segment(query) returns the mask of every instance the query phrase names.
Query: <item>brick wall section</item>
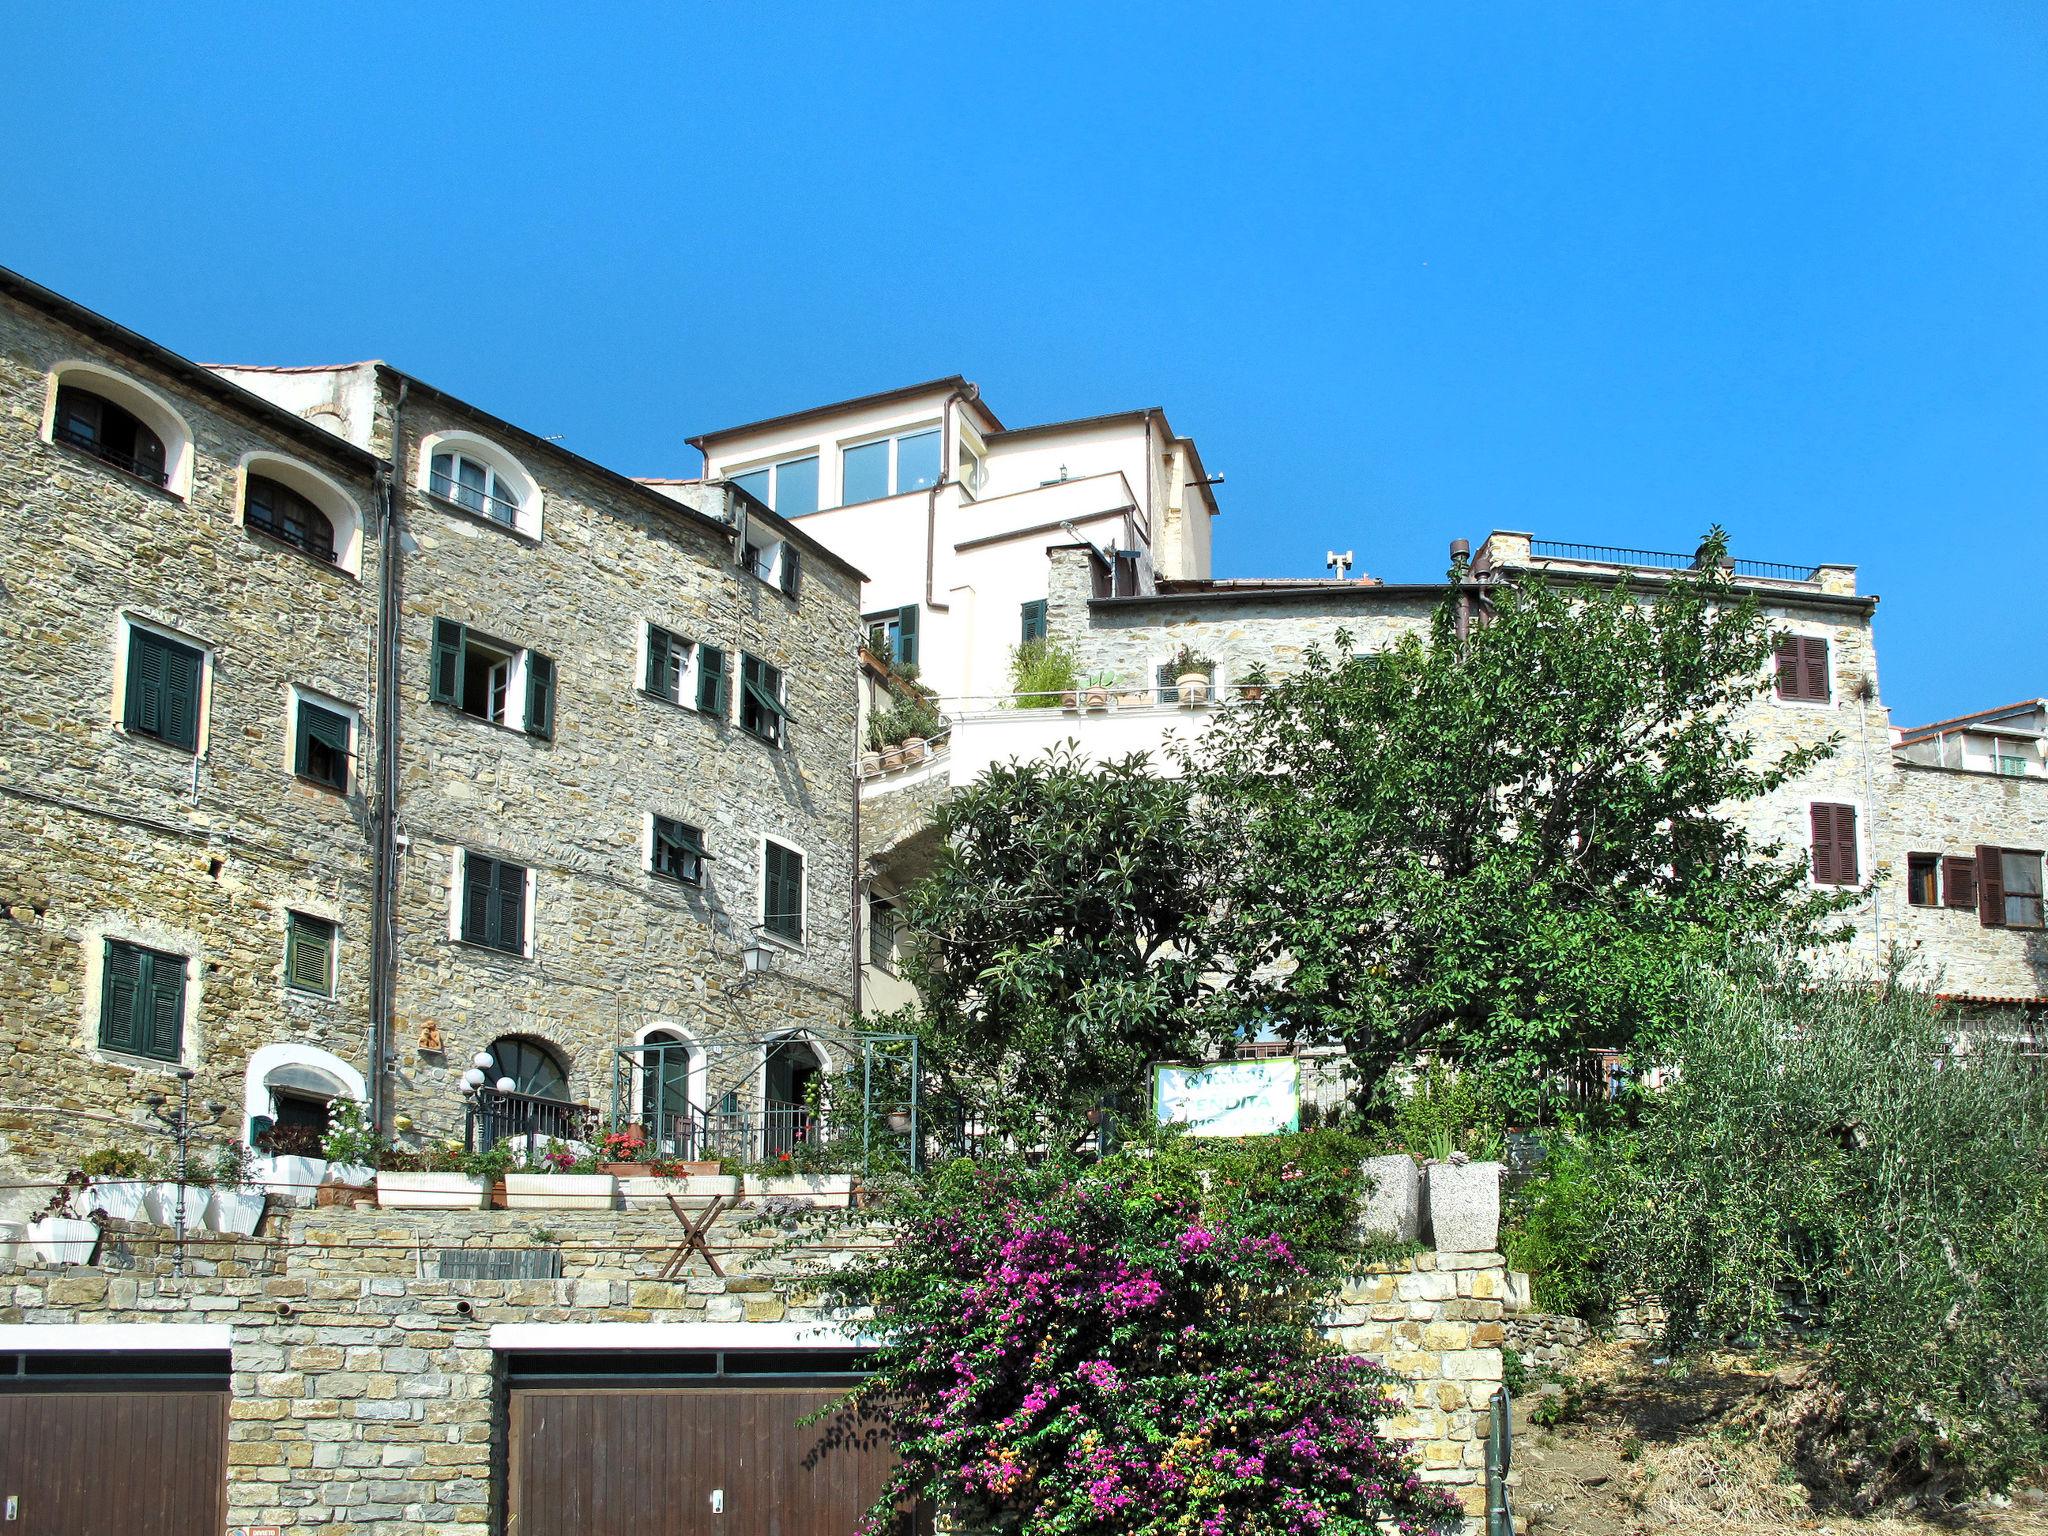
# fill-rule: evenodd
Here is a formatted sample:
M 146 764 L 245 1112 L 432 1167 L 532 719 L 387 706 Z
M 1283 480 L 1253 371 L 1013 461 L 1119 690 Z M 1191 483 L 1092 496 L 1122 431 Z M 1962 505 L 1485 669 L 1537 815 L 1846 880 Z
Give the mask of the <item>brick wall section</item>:
M 160 1251 L 139 1267 L 106 1268 L 110 1256 L 134 1261 L 144 1234 L 124 1231 L 100 1267 L 0 1269 L 0 1324 L 221 1323 L 233 1333 L 229 1451 L 229 1524 L 342 1529 L 364 1536 L 397 1536 L 427 1527 L 456 1536 L 485 1536 L 493 1527 L 504 1413 L 488 1331 L 498 1323 L 859 1323 L 862 1314 L 829 1311 L 819 1276 L 879 1237 L 852 1233 L 819 1249 L 739 1256 L 727 1248 L 728 1278 L 712 1277 L 696 1262 L 682 1281 L 648 1279 L 660 1259 L 653 1252 L 554 1281 L 420 1281 L 410 1246 L 519 1245 L 536 1224 L 561 1233 L 566 1249 L 625 1245 L 675 1231 L 637 1213 L 321 1211 L 293 1213 L 288 1242 L 266 1250 L 280 1271 L 170 1279 L 159 1272 Z M 1378 1358 L 1403 1380 L 1407 1409 L 1389 1429 L 1413 1440 L 1427 1480 L 1450 1488 L 1475 1518 L 1482 1508 L 1486 1405 L 1500 1378 L 1504 1268 L 1499 1254 L 1422 1254 L 1363 1273 L 1344 1285 L 1323 1324 L 1344 1351 Z M 265 1245 L 243 1242 L 234 1250 L 250 1260 Z
M 237 1130 L 248 1053 L 278 1039 L 313 1044 L 360 1063 L 369 986 L 370 822 L 362 784 L 340 796 L 295 779 L 287 756 L 288 684 L 304 685 L 364 711 L 357 761 L 367 763 L 377 550 L 365 548 L 360 581 L 240 525 L 240 465 L 249 452 L 274 452 L 339 478 L 367 518 L 375 489 L 362 461 L 307 445 L 10 300 L 0 302 L 0 654 L 6 655 L 9 701 L 0 712 L 0 1055 L 7 1087 L 0 1117 L 0 1180 L 63 1164 L 107 1140 L 137 1139 L 89 1116 L 150 1128 L 142 1095 L 175 1089 L 171 1065 L 101 1051 L 97 1015 L 103 937 L 110 935 L 189 956 L 184 1061 L 195 1070 L 194 1101 L 222 1103 Z M 95 361 L 171 399 L 193 432 L 195 453 L 189 497 L 172 496 L 70 447 L 41 440 L 53 367 L 71 360 Z M 154 620 L 213 650 L 203 755 L 197 758 L 119 730 L 115 672 L 122 614 Z M 320 998 L 284 987 L 285 922 L 290 907 L 340 921 L 336 997 Z M 0 1192 L 0 1213 L 17 1214 L 27 1197 Z
M 396 1107 L 425 1131 L 460 1131 L 459 1079 L 472 1054 L 503 1034 L 544 1039 L 567 1060 L 572 1098 L 610 1109 L 616 1047 L 661 1024 L 703 1044 L 802 1027 L 845 1028 L 852 1000 L 856 580 L 823 559 L 807 560 L 795 601 L 733 564 L 730 538 L 669 500 L 509 443 L 542 488 L 544 536 L 531 541 L 412 489 L 402 514 L 419 550 L 407 556 L 401 640 L 399 824 L 412 841 L 401 862 Z M 458 619 L 481 635 L 552 655 L 558 674 L 554 739 L 546 742 L 430 702 L 428 674 L 434 619 Z M 449 937 L 453 853 L 458 847 L 510 859 L 537 871 L 532 957 L 508 956 Z M 637 662 L 640 629 L 649 622 L 728 651 L 732 705 L 724 722 L 644 695 Z M 763 837 L 773 837 L 805 853 L 807 942 L 743 988 L 740 953 L 761 919 Z M 784 669 L 792 722 L 784 749 L 774 750 L 736 724 L 742 651 Z M 652 811 L 702 827 L 711 857 L 697 892 L 643 870 L 643 825 Z M 417 393 L 402 409 L 407 485 L 418 483 L 413 455 L 425 434 L 456 427 L 492 437 L 491 424 Z M 752 1051 L 714 1055 L 708 1097 L 747 1087 L 759 1071 Z M 445 1049 L 433 1054 L 415 1048 L 424 1025 L 438 1025 Z M 390 432 L 388 393 L 378 441 Z

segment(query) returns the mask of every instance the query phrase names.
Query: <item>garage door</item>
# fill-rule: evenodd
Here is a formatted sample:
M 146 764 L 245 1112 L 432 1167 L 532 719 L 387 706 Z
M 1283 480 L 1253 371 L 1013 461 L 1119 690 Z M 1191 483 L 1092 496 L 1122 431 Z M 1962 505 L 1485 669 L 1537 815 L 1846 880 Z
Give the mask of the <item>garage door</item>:
M 117 1532 L 147 1532 L 154 1536 L 220 1536 L 226 1521 L 227 1355 L 103 1355 L 0 1355 L 0 1520 L 5 1536 L 103 1536 Z
M 508 1533 L 518 1536 L 853 1536 L 894 1466 L 894 1455 L 877 1429 L 839 1417 L 807 1427 L 800 1420 L 837 1400 L 860 1378 L 851 1358 L 727 1356 L 579 1359 L 514 1357 L 509 1378 Z

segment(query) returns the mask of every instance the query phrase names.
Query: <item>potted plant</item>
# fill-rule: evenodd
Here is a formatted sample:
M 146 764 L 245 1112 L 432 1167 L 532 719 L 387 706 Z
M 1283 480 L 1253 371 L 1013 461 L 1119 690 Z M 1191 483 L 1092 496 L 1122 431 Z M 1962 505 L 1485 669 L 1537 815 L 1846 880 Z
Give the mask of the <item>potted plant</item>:
M 599 1140 L 596 1171 L 620 1178 L 646 1178 L 652 1173 L 644 1127 L 630 1125 L 609 1130 Z
M 639 1204 L 660 1204 L 669 1194 L 681 1197 L 738 1196 L 740 1177 L 725 1172 L 719 1160 L 655 1159 L 650 1165 L 650 1176 L 622 1179 L 619 1186 L 624 1203 L 629 1207 Z
M 872 776 L 880 772 L 882 767 L 882 753 L 878 750 L 864 750 L 861 756 L 861 772 L 864 777 Z
M 619 1183 L 615 1175 L 599 1171 L 598 1154 L 588 1147 L 572 1146 L 551 1138 L 538 1159 L 539 1170 L 508 1171 L 503 1175 L 508 1209 L 548 1208 L 599 1209 L 608 1210 L 614 1208 Z
M 1079 709 L 1079 691 L 1075 659 L 1069 651 L 1044 637 L 1021 642 L 1011 653 L 1012 698 L 1006 701 L 1011 708 L 1029 709 L 1058 707 L 1071 712 Z
M 412 1154 L 397 1152 L 385 1154 L 375 1177 L 378 1205 L 389 1209 L 483 1209 L 489 1206 L 495 1183 L 511 1167 L 511 1146 L 502 1142 L 483 1152 L 464 1152 L 460 1143 L 452 1142 Z
M 377 1136 L 365 1117 L 364 1104 L 344 1097 L 331 1103 L 328 1128 L 320 1149 L 326 1164 L 316 1203 L 335 1204 L 352 1197 L 353 1192 L 372 1188 L 380 1151 Z
M 80 1217 L 98 1212 L 116 1220 L 148 1220 L 146 1201 L 153 1180 L 160 1176 L 157 1160 L 148 1153 L 125 1147 L 111 1147 L 92 1152 L 80 1161 L 79 1172 L 85 1176 L 86 1185 L 73 1206 Z
M 1182 707 L 1198 707 L 1208 702 L 1215 664 L 1212 659 L 1184 644 L 1177 651 L 1170 664 L 1175 679 L 1179 701 Z
M 254 1183 L 249 1169 L 249 1147 L 237 1141 L 223 1145 L 212 1168 L 212 1192 L 205 1208 L 204 1223 L 211 1230 L 245 1236 L 253 1235 L 260 1224 L 267 1197 L 266 1191 Z
M 1092 674 L 1083 685 L 1082 700 L 1083 708 L 1090 712 L 1098 712 L 1108 708 L 1110 691 L 1116 687 L 1119 680 L 1116 674 L 1105 671 Z

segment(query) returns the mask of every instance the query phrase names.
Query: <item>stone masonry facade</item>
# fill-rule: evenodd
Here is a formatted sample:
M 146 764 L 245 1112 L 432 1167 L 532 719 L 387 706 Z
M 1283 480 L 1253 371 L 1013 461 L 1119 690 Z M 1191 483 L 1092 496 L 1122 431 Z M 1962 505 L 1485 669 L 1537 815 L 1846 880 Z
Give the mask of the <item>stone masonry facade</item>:
M 698 1093 L 759 1096 L 765 1041 L 815 1031 L 821 1066 L 844 1066 L 854 998 L 855 664 L 860 573 L 765 513 L 746 529 L 719 488 L 640 486 L 380 364 L 321 370 L 204 370 L 22 279 L 0 272 L 0 629 L 13 697 L 0 719 L 0 1042 L 10 1066 L 0 1104 L 0 1183 L 30 1183 L 105 1145 L 168 1146 L 145 1095 L 177 1096 L 182 1067 L 206 1141 L 246 1138 L 284 1081 L 365 1097 L 413 1140 L 464 1134 L 462 1075 L 475 1053 L 507 1038 L 536 1046 L 563 1071 L 567 1098 L 610 1111 L 620 1048 L 662 1028 L 712 1060 Z M 437 620 L 553 670 L 549 729 L 495 723 L 432 696 Z M 101 992 L 111 938 L 183 965 L 183 1008 L 173 1050 L 133 1055 L 102 1045 Z M 196 751 L 166 745 L 123 727 L 124 674 L 134 628 L 203 652 Z M 51 423 L 60 385 L 131 413 L 165 439 L 164 485 L 60 439 Z M 496 949 L 462 939 L 463 860 L 471 853 L 528 870 L 522 944 Z M 728 683 L 717 711 L 654 697 L 643 688 L 648 625 L 725 651 Z M 431 454 L 449 444 L 525 475 L 531 527 L 477 515 L 428 483 Z M 247 487 L 260 474 L 303 488 L 334 525 L 334 560 L 250 526 Z M 345 785 L 328 789 L 294 770 L 302 698 L 348 720 Z M 801 856 L 801 933 L 794 942 L 763 932 L 769 842 Z M 779 670 L 788 720 L 778 746 L 741 727 L 743 656 Z M 706 857 L 700 886 L 655 875 L 649 856 L 654 815 L 700 828 Z M 290 913 L 335 925 L 326 987 L 291 985 L 285 974 Z M 389 828 L 392 880 L 381 1010 L 377 971 L 379 829 Z M 771 543 L 801 575 L 763 580 L 747 563 L 745 543 Z M 40 1196 L 0 1194 L 0 1218 L 22 1218 Z M 388 746 L 395 794 L 380 794 Z

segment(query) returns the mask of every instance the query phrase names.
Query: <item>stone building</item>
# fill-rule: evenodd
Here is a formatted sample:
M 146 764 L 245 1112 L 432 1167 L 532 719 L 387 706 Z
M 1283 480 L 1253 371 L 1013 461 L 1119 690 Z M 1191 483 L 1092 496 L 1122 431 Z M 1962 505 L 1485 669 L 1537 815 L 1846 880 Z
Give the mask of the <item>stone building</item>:
M 670 1148 L 757 1156 L 800 1127 L 805 1084 L 840 1066 L 853 1003 L 854 740 L 859 572 L 749 498 L 724 486 L 654 488 L 609 471 L 388 366 L 201 369 L 12 275 L 4 279 L 6 433 L 0 465 L 0 622 L 19 699 L 3 720 L 6 1039 L 25 1069 L 9 1081 L 2 1167 L 51 1166 L 116 1137 L 80 1112 L 149 1128 L 143 1096 L 184 1064 L 204 1118 L 254 1134 L 273 1121 L 314 1136 L 334 1095 L 365 1097 L 382 1123 L 413 1135 L 586 1134 L 609 1111 L 665 1117 Z

